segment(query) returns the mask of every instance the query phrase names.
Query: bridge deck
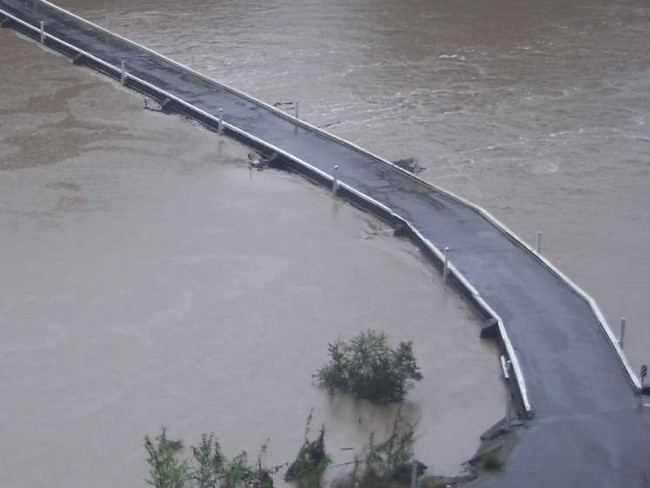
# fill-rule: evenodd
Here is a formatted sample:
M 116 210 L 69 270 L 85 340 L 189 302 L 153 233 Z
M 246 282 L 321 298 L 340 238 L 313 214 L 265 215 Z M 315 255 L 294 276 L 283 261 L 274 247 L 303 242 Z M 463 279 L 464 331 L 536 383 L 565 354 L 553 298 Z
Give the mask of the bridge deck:
M 650 487 L 650 424 L 647 413 L 639 410 L 625 369 L 588 303 L 561 278 L 502 229 L 467 205 L 385 163 L 376 157 L 284 116 L 266 106 L 204 78 L 158 55 L 103 31 L 49 5 L 22 0 L 0 0 L 0 9 L 36 27 L 44 20 L 49 34 L 117 67 L 124 60 L 129 73 L 214 116 L 221 108 L 226 122 L 328 174 L 336 163 L 341 181 L 384 205 L 419 230 L 422 236 L 439 249 L 450 246 L 450 260 L 502 319 L 525 376 L 528 394 L 536 415 L 515 446 L 505 470 L 474 482 L 479 486 L 591 486 Z

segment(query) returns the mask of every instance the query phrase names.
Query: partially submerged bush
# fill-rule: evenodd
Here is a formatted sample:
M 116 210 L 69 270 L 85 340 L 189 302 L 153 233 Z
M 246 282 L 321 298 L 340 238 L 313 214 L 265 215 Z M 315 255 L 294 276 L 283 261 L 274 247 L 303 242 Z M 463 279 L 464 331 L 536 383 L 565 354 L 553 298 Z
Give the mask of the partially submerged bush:
M 179 460 L 176 456 L 176 452 L 179 447 L 178 441 L 172 441 L 167 438 L 166 429 L 162 428 L 161 434 L 154 439 L 145 436 L 144 446 L 147 453 L 147 461 L 150 466 L 150 478 L 145 481 L 155 488 L 184 488 L 188 480 L 189 470 L 187 463 Z
M 339 340 L 328 345 L 330 361 L 326 366 L 319 370 L 315 376 L 332 392 L 336 389 L 379 403 L 402 401 L 408 390 L 414 386 L 414 382 L 423 379 L 413 354 L 412 342 L 401 342 L 395 350 L 390 348 L 385 334 L 369 329 L 347 343 Z
M 247 458 L 247 454 L 244 450 L 230 461 L 222 453 L 219 442 L 213 434 L 202 434 L 200 445 L 191 447 L 193 458 L 189 460 L 181 460 L 177 457 L 177 453 L 182 447 L 182 443 L 178 441 L 172 441 L 167 438 L 166 429 L 162 428 L 161 434 L 153 440 L 146 435 L 144 445 L 148 454 L 147 461 L 150 467 L 150 479 L 145 480 L 155 488 L 274 488 L 272 476 L 282 467 L 262 468 L 261 456 L 257 461 L 257 466 L 249 465 Z M 266 450 L 268 445 L 264 444 L 261 450 L 263 454 Z
M 325 425 L 321 427 L 318 438 L 312 441 L 309 440 L 309 434 L 311 426 L 312 413 L 310 413 L 306 422 L 304 442 L 295 460 L 289 467 L 285 475 L 285 481 L 296 481 L 299 488 L 320 488 L 323 474 L 331 462 L 325 451 Z
M 191 467 L 191 477 L 193 484 L 196 488 L 213 488 L 218 486 L 219 480 L 224 470 L 224 464 L 226 460 L 221 451 L 221 448 L 219 443 L 212 433 L 208 435 L 204 433 L 201 436 L 201 441 L 199 445 L 191 448 L 193 456 Z
M 385 441 L 376 444 L 374 434 L 370 434 L 370 439 L 360 456 L 355 456 L 354 470 L 336 479 L 333 484 L 333 488 L 394 488 L 411 486 L 412 465 L 414 456 L 413 445 L 415 438 L 416 424 L 407 421 L 400 408 L 396 414 L 390 435 Z M 415 461 L 417 477 L 421 476 L 427 467 L 419 461 Z

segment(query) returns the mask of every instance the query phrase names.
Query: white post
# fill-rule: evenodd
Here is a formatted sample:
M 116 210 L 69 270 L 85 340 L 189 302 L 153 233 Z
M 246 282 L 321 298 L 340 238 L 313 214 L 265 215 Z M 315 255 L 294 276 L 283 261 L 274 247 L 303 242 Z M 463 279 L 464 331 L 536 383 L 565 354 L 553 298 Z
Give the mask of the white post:
M 448 259 L 448 255 L 449 247 L 445 247 L 444 250 L 444 256 L 443 277 L 443 281 L 447 280 L 449 266 Z
M 333 173 L 332 178 L 333 178 L 331 191 L 334 196 L 338 195 L 337 194 L 338 188 L 338 180 L 337 176 L 338 170 L 338 165 L 334 165 Z
M 218 111 L 218 133 L 221 134 L 222 134 L 223 126 L 223 110 L 221 107 Z
M 45 23 L 44 21 L 40 21 L 40 43 L 43 44 L 44 44 L 46 36 L 45 31 Z
M 121 60 L 120 65 L 120 80 L 122 85 L 125 85 L 127 76 L 125 66 L 125 61 L 123 60 Z
M 294 103 L 294 116 L 297 120 L 299 117 L 299 103 L 300 102 L 296 101 Z M 294 133 L 297 134 L 298 130 L 298 123 L 294 124 Z
M 536 250 L 538 254 L 541 254 L 542 250 L 542 246 L 541 248 L 542 242 L 542 232 L 538 230 L 537 235 Z
M 622 350 L 624 347 L 625 332 L 626 324 L 626 319 L 627 318 L 623 317 L 621 319 L 620 326 L 619 345 Z

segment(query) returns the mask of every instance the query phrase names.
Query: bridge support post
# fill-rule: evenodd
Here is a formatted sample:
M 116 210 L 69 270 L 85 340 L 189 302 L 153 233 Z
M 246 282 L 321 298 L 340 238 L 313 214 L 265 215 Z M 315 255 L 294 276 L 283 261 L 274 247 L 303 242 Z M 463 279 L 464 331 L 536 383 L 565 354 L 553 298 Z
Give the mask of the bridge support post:
M 449 247 L 445 247 L 444 250 L 444 254 L 443 275 L 443 281 L 447 281 L 449 267 L 449 263 L 448 256 Z
M 542 232 L 540 231 L 537 232 L 536 248 L 536 252 L 539 254 L 543 253 L 542 252 Z
M 619 340 L 618 340 L 620 348 L 623 349 L 624 347 L 625 334 L 626 324 L 626 318 L 622 316 L 620 324 L 620 329 Z
M 223 110 L 221 107 L 218 111 L 218 134 L 222 134 L 223 130 Z
M 127 75 L 125 65 L 125 61 L 121 59 L 120 66 L 120 81 L 122 85 L 126 85 Z
M 45 23 L 44 21 L 40 21 L 40 43 L 43 44 L 45 43 L 46 36 L 45 29 Z
M 332 179 L 333 177 L 331 192 L 332 190 L 332 195 L 336 197 L 338 190 L 338 186 L 339 186 L 337 174 L 338 172 L 338 165 L 334 165 L 333 174 Z

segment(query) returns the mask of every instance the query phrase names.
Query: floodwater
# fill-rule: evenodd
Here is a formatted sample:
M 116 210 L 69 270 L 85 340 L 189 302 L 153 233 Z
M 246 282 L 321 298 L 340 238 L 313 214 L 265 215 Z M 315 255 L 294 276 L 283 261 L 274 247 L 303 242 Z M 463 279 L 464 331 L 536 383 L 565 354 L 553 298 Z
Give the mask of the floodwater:
M 390 160 L 417 157 L 427 169 L 421 176 L 486 208 L 534 247 L 538 231 L 542 232 L 542 252 L 597 301 L 615 332 L 622 316 L 627 318 L 625 350 L 635 370 L 650 360 L 650 327 L 646 319 L 650 277 L 646 246 L 650 239 L 650 4 L 645 0 L 526 0 L 517 2 L 469 0 L 337 0 L 273 1 L 249 0 L 172 2 L 168 0 L 63 0 L 61 4 L 141 43 L 270 103 L 299 100 L 301 117 Z
M 264 462 L 274 465 L 292 460 L 302 442 L 306 418 L 313 408 L 313 431 L 326 424 L 328 448 L 336 466 L 351 461 L 374 431 L 381 441 L 396 411 L 392 407 L 378 408 L 341 396 L 329 397 L 310 377 L 325 362 L 328 341 L 350 338 L 369 327 L 387 332 L 393 340 L 412 340 L 425 379 L 409 394 L 404 410 L 409 419 L 420 419 L 416 451 L 435 472 L 456 473 L 477 448 L 479 435 L 504 414 L 504 396 L 496 347 L 480 340 L 476 317 L 409 243 L 392 237 L 392 232 L 382 224 L 295 175 L 273 171 L 248 173 L 245 149 L 183 119 L 144 110 L 141 97 L 6 30 L 0 33 L 3 90 L 0 96 L 0 225 L 2 249 L 0 268 L 0 485 L 4 488 L 145 486 L 146 468 L 143 435 L 156 435 L 162 425 L 189 444 L 198 442 L 200 433 L 214 431 L 230 456 L 247 449 L 253 462 L 261 445 L 271 439 Z M 335 466 L 330 477 L 350 467 Z
M 138 98 L 8 33 L 2 32 L 1 156 L 2 312 L 0 485 L 14 487 L 34 486 L 55 478 L 58 486 L 110 486 L 136 483 L 145 476 L 141 438 L 164 424 L 191 443 L 201 431 L 215 430 L 229 451 L 255 448 L 270 437 L 269 463 L 288 460 L 300 444 L 305 416 L 314 407 L 316 423 L 326 422 L 337 464 L 351 455 L 339 447 L 358 447 L 388 413 L 327 396 L 311 384 L 309 376 L 324 360 L 326 342 L 372 326 L 415 341 L 426 379 L 409 396 L 408 412 L 422 418 L 418 455 L 437 470 L 452 472 L 472 453 L 479 433 L 502 415 L 502 393 L 494 349 L 477 340 L 476 324 L 460 300 L 446 290 L 410 245 L 391 238 L 385 228 L 296 177 L 267 171 L 248 177 L 242 149 L 179 119 L 141 111 Z M 645 244 L 650 241 L 650 5 L 644 0 L 519 1 L 441 0 L 275 1 L 64 0 L 61 5 L 269 103 L 299 100 L 301 116 L 390 160 L 416 156 L 427 169 L 421 176 L 485 207 L 531 244 L 540 230 L 544 255 L 595 298 L 615 329 L 621 315 L 628 319 L 625 349 L 634 368 L 650 361 L 650 329 L 645 320 L 650 283 Z

